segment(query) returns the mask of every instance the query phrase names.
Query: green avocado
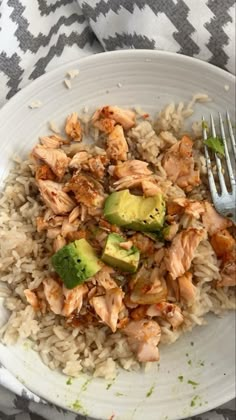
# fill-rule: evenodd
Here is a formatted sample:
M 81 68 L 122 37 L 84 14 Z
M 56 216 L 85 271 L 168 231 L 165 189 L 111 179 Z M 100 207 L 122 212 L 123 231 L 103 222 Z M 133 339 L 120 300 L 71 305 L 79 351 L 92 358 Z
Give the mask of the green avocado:
M 134 245 L 128 250 L 121 247 L 120 244 L 126 242 L 124 238 L 118 234 L 112 233 L 108 235 L 105 247 L 103 251 L 102 257 L 102 261 L 111 266 L 119 269 L 122 271 L 134 273 L 138 267 L 140 255 L 139 251 Z
M 52 257 L 52 264 L 55 270 L 62 280 L 67 288 L 71 289 L 77 286 L 96 274 L 102 267 L 102 264 L 96 255 L 95 251 L 88 242 L 84 239 L 80 239 L 70 243 L 62 248 L 56 253 Z
M 165 203 L 162 194 L 159 193 L 152 197 L 137 196 L 130 193 L 128 189 L 117 192 L 115 192 L 108 196 L 105 202 L 104 211 L 104 218 L 112 224 L 125 227 L 137 231 L 155 231 L 160 230 L 163 225 L 165 216 Z

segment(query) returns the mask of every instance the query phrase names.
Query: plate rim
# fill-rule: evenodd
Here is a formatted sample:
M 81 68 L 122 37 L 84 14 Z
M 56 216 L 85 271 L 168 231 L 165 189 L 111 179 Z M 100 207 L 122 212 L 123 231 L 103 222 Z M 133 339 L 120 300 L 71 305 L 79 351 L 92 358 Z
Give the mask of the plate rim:
M 215 73 L 225 77 L 232 82 L 236 82 L 236 75 L 229 72 L 206 61 L 204 61 L 198 58 L 187 56 L 183 54 L 178 53 L 159 50 L 137 49 L 131 49 L 129 50 L 120 50 L 110 51 L 93 54 L 73 60 L 63 64 L 62 65 L 43 74 L 37 78 L 30 82 L 9 99 L 3 105 L 0 109 L 0 115 L 8 110 L 8 107 L 13 106 L 11 105 L 20 100 L 22 95 L 23 96 L 31 90 L 33 84 L 34 88 L 43 81 L 51 78 L 54 74 L 61 73 L 64 69 L 68 71 L 69 66 L 79 65 L 81 61 L 89 63 L 93 61 L 104 57 L 121 55 L 127 56 L 132 55 L 137 56 L 141 56 L 146 53 L 151 58 L 159 55 L 165 57 L 171 57 L 180 60 L 195 64 L 206 69 L 212 69 Z

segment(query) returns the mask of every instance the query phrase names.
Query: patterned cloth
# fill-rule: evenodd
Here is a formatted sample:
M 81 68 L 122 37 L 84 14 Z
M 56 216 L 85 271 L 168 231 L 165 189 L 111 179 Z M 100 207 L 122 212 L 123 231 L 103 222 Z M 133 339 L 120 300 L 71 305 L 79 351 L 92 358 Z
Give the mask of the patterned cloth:
M 235 74 L 235 0 L 85 0 L 43 0 L 0 0 L 0 106 L 31 81 L 63 63 L 94 53 L 124 48 L 145 48 L 172 51 L 202 59 L 229 71 Z M 84 417 L 70 413 L 48 404 L 38 403 L 39 399 L 27 390 L 1 366 L 0 369 L 0 403 L 0 420 L 82 420 Z M 195 418 L 195 420 L 235 420 L 235 400 L 231 402 L 218 409 Z

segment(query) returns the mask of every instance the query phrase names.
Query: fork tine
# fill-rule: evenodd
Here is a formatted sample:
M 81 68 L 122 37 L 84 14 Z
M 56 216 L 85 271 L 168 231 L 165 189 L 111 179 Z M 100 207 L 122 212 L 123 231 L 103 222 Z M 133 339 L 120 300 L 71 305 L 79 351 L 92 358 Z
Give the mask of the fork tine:
M 211 167 L 211 162 L 207 147 L 204 143 L 204 150 L 206 159 L 207 169 L 208 174 L 209 186 L 213 201 L 218 198 L 218 194 L 217 192 L 215 183 L 214 178 Z M 208 136 L 207 137 L 207 132 L 204 116 L 202 118 L 203 135 L 203 139 L 206 140 L 207 140 Z
M 227 189 L 225 183 L 225 181 L 222 168 L 221 160 L 218 156 L 217 153 L 214 153 L 215 158 L 216 162 L 217 169 L 217 173 L 221 189 L 221 193 L 223 194 L 227 193 Z M 211 125 L 211 129 L 213 138 L 217 137 L 216 136 L 215 126 L 214 121 L 212 114 L 210 116 Z
M 228 126 L 229 133 L 232 145 L 232 147 L 235 159 L 236 159 L 236 143 L 232 127 L 230 118 L 229 113 L 227 110 L 226 114 Z
M 220 113 L 219 112 L 220 127 L 221 135 L 224 145 L 225 152 L 225 156 L 227 167 L 228 172 L 230 180 L 230 183 L 232 187 L 236 185 L 236 182 L 233 169 L 232 167 L 231 160 L 229 154 L 226 138 L 224 128 L 222 117 Z

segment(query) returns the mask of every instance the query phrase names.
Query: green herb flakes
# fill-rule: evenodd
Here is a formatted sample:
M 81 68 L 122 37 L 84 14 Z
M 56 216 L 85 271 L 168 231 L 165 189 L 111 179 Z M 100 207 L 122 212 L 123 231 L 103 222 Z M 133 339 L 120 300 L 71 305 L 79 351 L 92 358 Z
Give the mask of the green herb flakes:
M 214 137 L 216 138 L 210 137 L 208 139 L 204 141 L 205 146 L 206 145 L 216 153 L 217 153 L 222 156 L 225 156 L 225 154 L 223 140 L 219 137 Z
M 70 376 L 66 382 L 66 385 L 71 385 L 72 383 L 72 379 Z
M 181 375 L 182 376 L 178 376 L 178 380 L 181 382 L 183 382 L 184 377 Z
M 200 384 L 196 382 L 191 380 L 187 380 L 189 381 L 187 383 L 193 386 L 197 386 Z
M 155 386 L 154 384 L 148 391 L 146 394 L 146 396 L 147 398 L 151 396 L 154 390 Z

